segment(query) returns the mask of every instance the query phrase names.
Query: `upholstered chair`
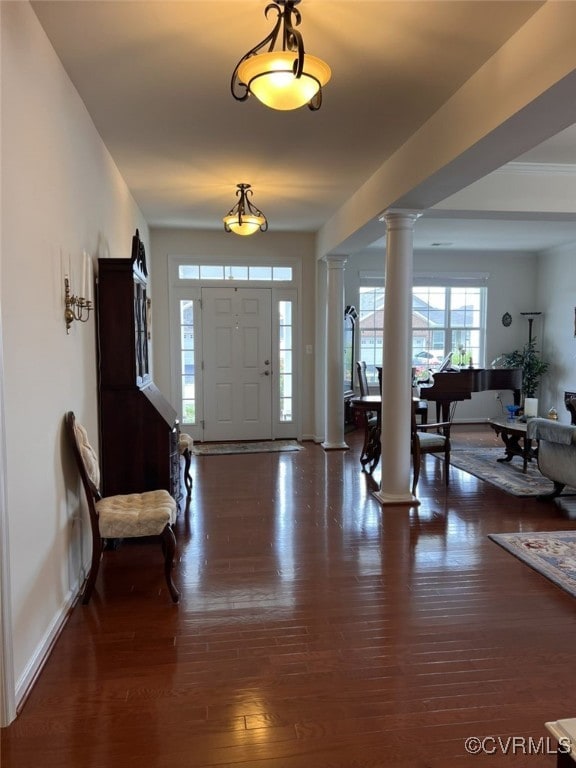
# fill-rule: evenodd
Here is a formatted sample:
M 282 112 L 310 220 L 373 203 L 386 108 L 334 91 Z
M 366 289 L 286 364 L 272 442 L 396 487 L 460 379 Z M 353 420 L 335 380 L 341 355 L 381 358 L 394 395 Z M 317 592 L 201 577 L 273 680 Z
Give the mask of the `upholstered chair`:
M 161 542 L 164 555 L 164 572 L 168 590 L 173 601 L 178 602 L 180 596 L 172 580 L 172 573 L 176 544 L 172 526 L 176 522 L 177 508 L 176 502 L 166 490 L 156 490 L 104 497 L 100 493 L 100 473 L 98 456 L 89 442 L 85 428 L 77 422 L 73 412 L 67 412 L 65 419 L 66 432 L 76 460 L 87 501 L 92 533 L 92 554 L 90 571 L 83 589 L 82 602 L 87 605 L 93 592 L 106 540 L 158 536 Z
M 411 422 L 411 450 L 413 461 L 413 473 L 412 494 L 415 495 L 420 473 L 422 456 L 430 453 L 443 455 L 444 461 L 444 473 L 446 487 L 449 483 L 450 436 L 451 421 L 426 424 L 417 424 L 416 416 L 417 402 L 413 402 Z

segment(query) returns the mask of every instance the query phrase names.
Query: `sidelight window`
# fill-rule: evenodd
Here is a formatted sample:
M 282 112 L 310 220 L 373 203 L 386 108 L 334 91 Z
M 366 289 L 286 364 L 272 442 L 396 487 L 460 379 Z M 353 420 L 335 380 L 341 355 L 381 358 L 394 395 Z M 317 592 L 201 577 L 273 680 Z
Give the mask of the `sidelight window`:
M 182 421 L 186 424 L 196 424 L 196 387 L 195 354 L 194 311 L 194 300 L 180 300 L 180 345 L 182 409 Z

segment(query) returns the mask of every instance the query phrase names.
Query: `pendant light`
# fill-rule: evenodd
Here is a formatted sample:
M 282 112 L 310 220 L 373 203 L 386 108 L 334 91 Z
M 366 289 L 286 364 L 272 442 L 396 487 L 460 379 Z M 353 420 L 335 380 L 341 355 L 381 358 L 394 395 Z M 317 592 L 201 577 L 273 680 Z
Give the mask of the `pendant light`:
M 273 10 L 277 15 L 275 26 L 268 36 L 243 56 L 234 70 L 231 81 L 231 91 L 234 98 L 239 101 L 246 101 L 251 93 L 268 107 L 278 110 L 293 110 L 306 105 L 313 111 L 320 109 L 322 98 L 322 88 L 331 78 L 331 68 L 322 60 L 305 52 L 302 35 L 295 27 L 300 26 L 301 14 L 295 7 L 301 0 L 277 0 L 265 7 L 265 17 Z M 281 49 L 273 50 L 279 37 L 281 38 Z M 267 46 L 267 52 L 259 52 Z
M 250 184 L 241 183 L 237 185 L 238 190 L 236 193 L 238 201 L 223 219 L 224 223 L 224 228 L 226 232 L 233 232 L 238 235 L 247 236 L 253 234 L 259 230 L 265 232 L 268 228 L 268 223 L 266 218 L 262 212 L 251 203 L 252 192 Z

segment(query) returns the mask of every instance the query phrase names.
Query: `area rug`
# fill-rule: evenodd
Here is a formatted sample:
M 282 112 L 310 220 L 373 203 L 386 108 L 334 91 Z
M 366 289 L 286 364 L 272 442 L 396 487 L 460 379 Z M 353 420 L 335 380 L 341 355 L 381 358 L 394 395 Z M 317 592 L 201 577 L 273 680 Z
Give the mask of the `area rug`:
M 559 586 L 571 595 L 576 597 L 576 531 L 559 531 L 555 532 L 520 533 L 510 534 L 490 534 L 489 538 L 535 570 Z
M 303 446 L 294 440 L 275 440 L 271 441 L 226 442 L 218 443 L 193 444 L 193 454 L 198 455 L 215 455 L 238 454 L 280 452 L 305 450 Z
M 553 483 L 541 474 L 534 459 L 528 463 L 527 472 L 523 473 L 523 463 L 520 457 L 514 457 L 511 462 L 498 462 L 497 459 L 505 456 L 505 450 L 503 446 L 491 448 L 474 448 L 458 449 L 451 452 L 450 463 L 455 467 L 463 470 L 515 496 L 536 496 L 548 493 L 553 490 Z M 566 487 L 562 495 L 576 494 L 576 489 Z

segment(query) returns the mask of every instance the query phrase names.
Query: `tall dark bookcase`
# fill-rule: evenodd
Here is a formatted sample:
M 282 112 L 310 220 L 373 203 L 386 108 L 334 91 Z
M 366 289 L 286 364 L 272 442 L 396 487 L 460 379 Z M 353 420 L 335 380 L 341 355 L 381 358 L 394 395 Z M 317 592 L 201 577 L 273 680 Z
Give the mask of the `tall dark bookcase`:
M 96 308 L 100 447 L 103 494 L 108 495 L 166 489 L 178 500 L 180 496 L 180 473 L 178 444 L 179 428 L 175 410 L 155 385 L 150 374 L 149 356 L 150 310 L 147 294 L 148 280 L 145 251 L 137 230 L 133 238 L 131 258 L 99 258 L 96 290 L 97 304 Z

